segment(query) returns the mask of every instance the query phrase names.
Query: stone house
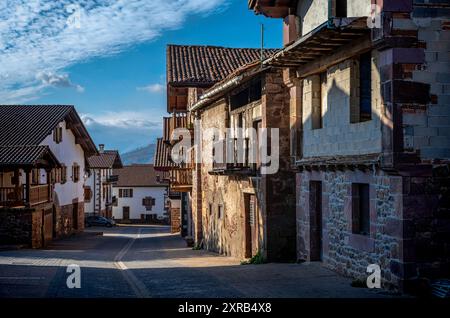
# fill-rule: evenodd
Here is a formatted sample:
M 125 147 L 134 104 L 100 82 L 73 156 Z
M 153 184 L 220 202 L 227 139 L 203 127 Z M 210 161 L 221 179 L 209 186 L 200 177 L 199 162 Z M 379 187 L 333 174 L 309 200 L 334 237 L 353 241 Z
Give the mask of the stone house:
M 113 196 L 116 202 L 113 206 L 113 218 L 123 223 L 166 223 L 168 219 L 167 211 L 165 201 L 168 188 L 168 184 L 154 168 L 153 164 L 132 164 L 113 170 L 113 175 L 117 176 L 117 180 L 113 185 Z
M 0 235 L 4 243 L 15 243 L 31 245 L 33 247 L 41 247 L 53 238 L 61 237 L 84 230 L 84 175 L 87 157 L 97 154 L 96 147 L 73 106 L 51 105 L 30 106 L 26 105 L 0 105 Z
M 117 176 L 113 174 L 113 169 L 119 169 L 123 167 L 120 156 L 117 150 L 104 150 L 104 144 L 99 144 L 99 153 L 88 158 L 88 165 L 87 178 L 85 184 L 85 206 L 84 210 L 86 215 L 98 215 L 110 218 L 112 217 L 112 207 L 116 202 L 117 198 L 113 197 L 112 190 L 113 184 L 118 180 Z
M 450 5 L 441 1 L 363 1 L 359 0 L 279 1 L 249 0 L 249 8 L 268 17 L 283 19 L 284 49 L 263 62 L 263 66 L 272 66 L 283 70 L 285 83 L 290 89 L 291 163 L 296 170 L 297 240 L 297 256 L 300 260 L 321 261 L 330 268 L 351 277 L 365 279 L 368 264 L 380 265 L 383 286 L 412 290 L 419 280 L 450 276 L 449 168 L 450 150 L 450 97 L 448 88 L 450 84 Z
M 173 193 L 180 193 L 180 205 L 181 235 L 200 244 L 202 240 L 201 212 L 202 198 L 201 183 L 192 183 L 195 176 L 193 172 L 194 164 L 174 164 L 171 156 L 172 148 L 179 140 L 179 136 L 175 133 L 175 129 L 183 129 L 190 132 L 193 140 L 194 119 L 188 111 L 189 105 L 194 103 L 202 92 L 222 80 L 236 69 L 259 58 L 261 52 L 257 49 L 228 48 L 212 46 L 203 46 L 167 45 L 167 111 L 172 115 L 163 119 L 163 138 L 159 139 L 155 159 L 155 169 L 163 171 L 168 171 L 170 175 L 170 188 Z M 270 51 L 263 51 L 265 56 Z M 195 190 L 196 197 L 191 196 Z M 172 220 L 179 219 L 175 215 Z M 178 213 L 175 208 L 173 213 Z
M 289 99 L 289 88 L 284 84 L 282 70 L 269 67 L 262 68 L 258 59 L 236 70 L 229 76 L 205 92 L 189 109 L 200 121 L 200 126 L 194 128 L 202 132 L 200 153 L 201 163 L 196 165 L 194 172 L 194 183 L 199 184 L 198 188 L 193 190 L 193 195 L 197 195 L 196 190 L 201 187 L 202 207 L 197 207 L 201 222 L 204 246 L 206 249 L 243 259 L 253 257 L 259 253 L 269 261 L 295 261 L 295 238 L 296 234 L 295 219 L 295 176 L 291 171 L 289 156 L 290 152 L 289 135 L 290 128 Z M 278 146 L 277 158 L 272 158 L 271 162 L 264 162 L 260 152 L 264 151 L 263 140 L 266 136 L 274 141 L 271 154 L 275 156 L 274 145 Z M 272 132 L 262 133 L 266 128 L 276 128 L 279 138 Z M 276 165 L 275 171 L 264 173 L 268 165 Z M 211 158 L 223 149 L 223 160 L 219 157 Z M 219 130 L 213 134 L 206 134 L 211 127 Z

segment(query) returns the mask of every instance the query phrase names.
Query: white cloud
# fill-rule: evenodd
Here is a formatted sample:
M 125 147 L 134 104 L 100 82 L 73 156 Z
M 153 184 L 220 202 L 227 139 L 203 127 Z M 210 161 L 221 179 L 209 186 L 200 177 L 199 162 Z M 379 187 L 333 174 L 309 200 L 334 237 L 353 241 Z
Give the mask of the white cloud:
M 102 143 L 106 144 L 109 149 L 119 149 L 123 152 L 128 151 L 153 142 L 161 133 L 161 122 L 155 114 L 148 112 L 142 112 L 124 111 L 122 112 L 106 112 L 98 115 L 94 114 L 79 114 L 82 120 L 94 140 L 97 144 Z
M 84 92 L 84 88 L 80 85 L 72 83 L 68 75 L 67 74 L 63 74 L 59 75 L 52 72 L 41 72 L 37 74 L 36 78 L 40 81 L 45 85 L 50 86 L 61 87 L 70 88 L 74 88 L 79 92 Z
M 87 127 L 100 125 L 106 127 L 121 128 L 139 130 L 143 130 L 156 128 L 160 128 L 161 126 L 160 120 L 151 113 L 149 112 L 142 112 L 124 111 L 122 112 L 105 112 L 101 114 L 81 114 L 80 116 L 84 123 Z
M 11 91 L 26 88 L 29 95 L 20 97 L 26 99 L 41 92 L 45 85 L 35 77 L 42 72 L 50 72 L 56 74 L 72 64 L 98 56 L 106 56 L 115 54 L 133 45 L 155 39 L 165 30 L 180 28 L 188 15 L 195 14 L 204 15 L 220 9 L 226 0 L 78 0 L 80 10 L 75 10 L 71 0 L 10 0 L 7 5 L 1 0 L 0 7 L 0 99 L 4 102 L 12 102 Z
M 152 84 L 145 86 L 141 87 L 137 87 L 138 92 L 139 91 L 143 91 L 151 93 L 159 93 L 164 91 L 165 90 L 165 86 L 163 84 L 155 83 L 156 84 Z

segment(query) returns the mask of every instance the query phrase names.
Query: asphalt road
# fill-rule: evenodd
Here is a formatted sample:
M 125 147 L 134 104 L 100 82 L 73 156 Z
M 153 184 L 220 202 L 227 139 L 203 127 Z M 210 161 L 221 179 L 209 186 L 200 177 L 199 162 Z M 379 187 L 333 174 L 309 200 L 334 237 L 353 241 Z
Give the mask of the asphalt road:
M 90 228 L 86 233 L 52 243 L 47 249 L 7 251 L 0 252 L 0 297 L 80 297 L 84 298 L 109 297 L 167 297 L 188 298 L 211 297 L 376 297 L 389 297 L 394 296 L 384 291 L 350 287 L 351 280 L 340 276 L 322 267 L 320 263 L 241 265 L 239 260 L 189 248 L 180 237 L 169 233 L 169 228 L 161 226 L 129 226 L 110 229 L 98 228 Z M 80 269 L 80 288 L 68 288 L 67 281 L 72 272 L 67 272 L 68 265 L 77 265 Z M 104 235 L 95 235 L 94 231 L 103 231 Z

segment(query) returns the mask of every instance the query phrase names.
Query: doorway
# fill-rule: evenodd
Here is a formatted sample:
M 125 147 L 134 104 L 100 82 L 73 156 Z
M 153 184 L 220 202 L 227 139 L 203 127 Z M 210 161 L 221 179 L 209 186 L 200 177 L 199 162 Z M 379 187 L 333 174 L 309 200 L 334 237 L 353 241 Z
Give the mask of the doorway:
M 245 239 L 245 258 L 250 258 L 255 255 L 258 251 L 257 214 L 257 204 L 256 195 L 252 194 L 245 194 Z
M 310 221 L 310 261 L 322 261 L 323 254 L 322 251 L 322 200 L 322 181 L 310 181 L 310 197 L 309 201 Z
M 130 218 L 130 207 L 128 206 L 124 206 L 122 209 L 123 216 L 122 217 L 123 220 L 129 220 Z
M 72 226 L 74 230 L 78 230 L 78 225 L 79 219 L 78 210 L 79 204 L 78 202 L 74 202 L 72 206 L 73 207 L 72 214 Z

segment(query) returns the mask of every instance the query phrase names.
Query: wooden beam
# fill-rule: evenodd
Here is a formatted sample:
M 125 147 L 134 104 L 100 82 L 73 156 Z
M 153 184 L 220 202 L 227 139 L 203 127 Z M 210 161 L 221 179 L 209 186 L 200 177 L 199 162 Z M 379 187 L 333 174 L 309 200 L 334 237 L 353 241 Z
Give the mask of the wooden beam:
M 299 67 L 297 70 L 297 73 L 300 78 L 304 78 L 324 71 L 330 67 L 334 65 L 338 64 L 350 58 L 360 54 L 372 48 L 372 42 L 370 36 L 370 34 L 359 41 L 355 42 L 349 43 L 349 45 L 344 46 L 337 50 L 336 50 L 334 54 L 324 56 L 314 61 Z

